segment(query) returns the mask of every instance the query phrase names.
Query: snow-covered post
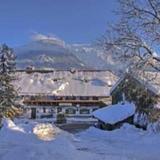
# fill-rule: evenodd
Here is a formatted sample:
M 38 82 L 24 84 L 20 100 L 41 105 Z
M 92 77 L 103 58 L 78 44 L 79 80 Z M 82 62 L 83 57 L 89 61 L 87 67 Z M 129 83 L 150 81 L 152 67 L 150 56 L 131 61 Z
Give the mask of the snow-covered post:
M 123 104 L 125 104 L 126 98 L 125 97 L 125 93 L 123 91 L 122 96 L 122 100 Z

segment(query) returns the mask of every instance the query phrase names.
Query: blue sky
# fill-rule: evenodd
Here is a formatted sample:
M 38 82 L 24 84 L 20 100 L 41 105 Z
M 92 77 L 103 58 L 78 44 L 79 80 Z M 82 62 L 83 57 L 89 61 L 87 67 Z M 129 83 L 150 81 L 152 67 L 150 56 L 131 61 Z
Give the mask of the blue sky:
M 53 34 L 62 39 L 68 43 L 92 43 L 104 33 L 107 27 L 107 23 L 112 21 L 115 19 L 114 15 L 112 11 L 116 8 L 116 0 L 0 0 L 0 43 L 4 42 L 12 46 L 16 46 L 21 45 L 27 43 L 31 37 L 32 33 Z

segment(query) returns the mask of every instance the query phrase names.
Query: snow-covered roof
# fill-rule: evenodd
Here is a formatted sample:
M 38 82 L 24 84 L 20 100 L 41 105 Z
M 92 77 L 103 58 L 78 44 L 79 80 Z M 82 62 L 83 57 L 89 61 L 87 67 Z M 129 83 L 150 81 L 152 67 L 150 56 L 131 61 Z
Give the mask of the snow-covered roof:
M 72 73 L 69 71 L 53 71 L 55 72 L 43 73 L 35 72 L 31 73 L 21 72 L 17 72 L 17 79 L 14 83 L 14 84 L 19 90 L 19 94 L 27 95 L 44 94 L 54 95 L 69 96 L 109 96 L 110 94 L 110 89 L 117 79 L 117 76 L 116 76 L 112 73 L 108 71 L 84 71 L 78 71 L 74 73 Z
M 160 72 L 150 71 L 141 71 L 141 70 L 134 73 L 130 74 L 129 73 L 124 75 L 120 78 L 119 79 L 112 87 L 110 91 L 112 93 L 117 87 L 126 77 L 126 75 L 130 75 L 129 76 L 134 78 L 135 79 L 143 85 L 148 89 L 157 95 L 160 95 Z
M 103 122 L 110 124 L 114 124 L 118 122 L 122 121 L 131 116 L 135 113 L 135 105 L 131 103 L 125 102 L 127 103 L 122 104 L 118 103 L 118 104 L 108 106 L 97 110 L 92 113 L 94 117 L 98 119 Z
M 112 93 L 123 80 L 124 80 L 125 76 L 124 75 L 120 77 L 117 81 L 112 87 L 110 91 L 111 95 Z

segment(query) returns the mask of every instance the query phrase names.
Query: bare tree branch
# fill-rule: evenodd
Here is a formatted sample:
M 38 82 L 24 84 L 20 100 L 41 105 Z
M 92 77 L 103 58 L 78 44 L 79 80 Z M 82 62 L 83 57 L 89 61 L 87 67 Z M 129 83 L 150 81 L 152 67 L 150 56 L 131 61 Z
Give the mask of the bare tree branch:
M 159 51 L 160 37 L 160 1 L 158 0 L 118 0 L 119 3 L 119 7 L 116 13 L 121 16 L 120 20 L 116 24 L 112 25 L 103 38 L 103 44 L 107 53 L 105 54 L 116 54 L 119 59 L 120 60 L 125 59 L 126 61 L 130 61 L 131 66 L 130 69 L 134 69 L 138 68 L 139 69 L 147 65 L 158 71 L 160 71 L 160 57 L 156 56 L 160 53 L 156 53 L 156 51 Z

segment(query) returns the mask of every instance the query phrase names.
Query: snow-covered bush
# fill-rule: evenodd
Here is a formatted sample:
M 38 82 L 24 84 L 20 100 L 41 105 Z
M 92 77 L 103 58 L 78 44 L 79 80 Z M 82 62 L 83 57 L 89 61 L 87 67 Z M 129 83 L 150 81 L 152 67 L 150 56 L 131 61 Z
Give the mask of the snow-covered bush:
M 18 126 L 14 123 L 15 122 L 8 118 L 3 118 L 2 120 L 2 124 L 3 130 L 8 130 L 8 129 L 16 131 L 23 132 L 24 133 L 25 132 L 24 129 Z
M 37 134 L 37 137 L 43 140 L 48 140 L 46 141 L 53 140 L 55 137 L 60 131 L 59 129 L 51 124 L 45 124 L 44 123 L 36 125 L 33 129 L 33 132 L 36 136 Z
M 160 102 L 156 104 L 155 103 L 154 108 L 159 109 L 160 109 Z
M 136 113 L 134 116 L 134 124 L 140 127 L 145 128 L 146 128 L 149 122 L 149 121 L 148 117 L 146 113 Z
M 160 133 L 160 119 L 157 119 L 157 116 L 152 113 L 153 114 L 148 115 L 145 113 L 136 113 L 134 117 L 134 123 L 136 126 L 141 127 L 147 129 L 147 131 L 154 133 Z
M 147 129 L 149 132 L 158 133 L 160 133 L 160 119 L 159 121 L 152 123 L 148 124 Z

